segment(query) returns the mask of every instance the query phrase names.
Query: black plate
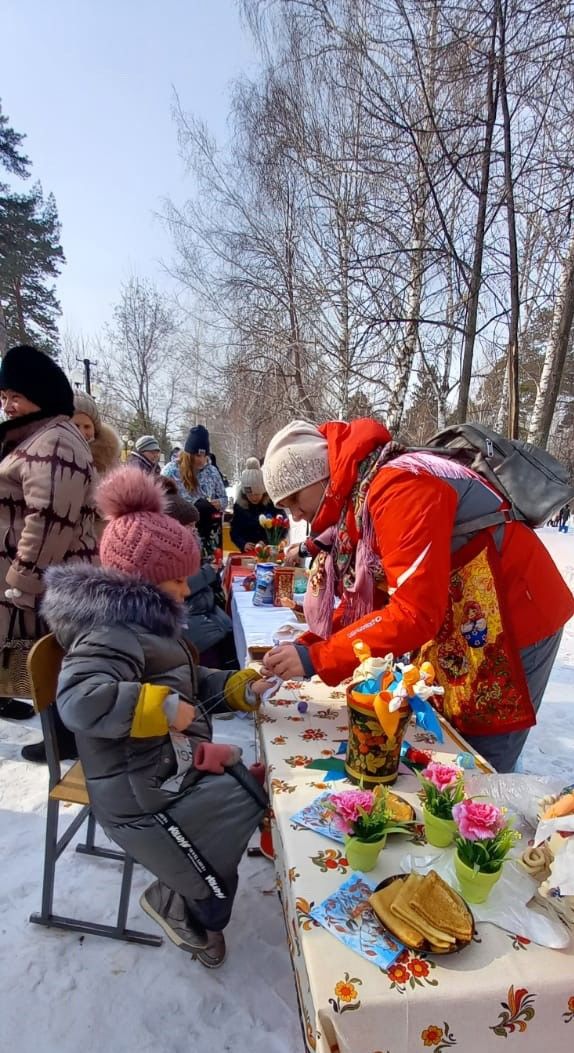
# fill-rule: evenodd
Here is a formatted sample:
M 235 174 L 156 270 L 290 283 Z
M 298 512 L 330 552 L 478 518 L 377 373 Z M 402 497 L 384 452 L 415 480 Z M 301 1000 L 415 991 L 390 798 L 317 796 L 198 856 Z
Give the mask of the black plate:
M 388 926 L 383 923 L 379 917 L 379 921 L 383 928 L 387 928 L 393 936 L 410 949 L 415 951 L 422 952 L 434 955 L 450 955 L 458 952 L 462 950 L 472 942 L 472 937 L 467 941 L 457 940 L 450 950 L 432 950 L 429 942 L 425 940 L 422 946 L 417 947 L 408 943 L 402 939 Z M 378 891 L 384 888 L 397 879 L 406 880 L 409 874 L 396 874 L 388 877 L 379 883 L 376 887 L 374 891 Z M 450 889 L 453 893 L 460 901 L 471 917 L 473 936 L 475 931 L 475 920 L 471 910 L 466 902 L 455 889 Z

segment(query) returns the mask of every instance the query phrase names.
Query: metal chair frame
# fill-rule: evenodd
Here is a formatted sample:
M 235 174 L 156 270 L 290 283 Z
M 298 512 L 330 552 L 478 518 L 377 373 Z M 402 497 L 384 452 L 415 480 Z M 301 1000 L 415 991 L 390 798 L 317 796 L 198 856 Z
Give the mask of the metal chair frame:
M 41 910 L 30 915 L 29 921 L 40 925 L 157 947 L 163 943 L 162 937 L 126 927 L 133 873 L 134 861 L 127 853 L 99 846 L 95 842 L 96 822 L 90 806 L 87 790 L 82 795 L 81 788 L 69 798 L 65 796 L 66 792 L 65 781 L 59 797 L 53 794 L 63 781 L 58 745 L 54 706 L 57 680 L 63 652 L 51 633 L 37 642 L 28 655 L 28 669 L 35 708 L 40 714 L 49 772 L 49 783 L 41 906 Z M 82 854 L 123 862 L 118 912 L 115 925 L 86 921 L 53 913 L 53 904 L 57 861 L 86 821 L 86 841 L 76 846 L 76 851 Z M 87 801 L 59 838 L 58 834 L 60 802 L 69 800 L 73 803 L 81 803 L 84 795 Z

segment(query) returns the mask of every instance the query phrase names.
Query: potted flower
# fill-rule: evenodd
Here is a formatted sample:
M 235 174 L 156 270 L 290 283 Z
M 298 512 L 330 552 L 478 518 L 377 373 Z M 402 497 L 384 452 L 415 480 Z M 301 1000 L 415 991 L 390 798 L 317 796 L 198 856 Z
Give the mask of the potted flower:
M 464 799 L 465 793 L 462 769 L 456 766 L 431 762 L 418 774 L 422 786 L 423 808 L 423 818 L 427 843 L 437 847 L 446 847 L 453 841 L 457 828 L 456 823 L 453 818 L 453 807 Z
M 327 806 L 334 814 L 334 822 L 345 836 L 345 854 L 351 868 L 365 872 L 373 869 L 376 864 L 379 852 L 383 849 L 389 833 L 405 833 L 410 823 L 393 820 L 388 803 L 387 790 L 383 787 L 377 787 L 373 790 L 352 790 L 331 794 Z
M 494 805 L 467 799 L 453 806 L 453 817 L 457 825 L 455 871 L 463 897 L 470 903 L 481 903 L 487 899 L 493 886 L 500 878 L 503 865 L 512 848 L 520 838 L 520 834 L 512 829 L 505 810 Z

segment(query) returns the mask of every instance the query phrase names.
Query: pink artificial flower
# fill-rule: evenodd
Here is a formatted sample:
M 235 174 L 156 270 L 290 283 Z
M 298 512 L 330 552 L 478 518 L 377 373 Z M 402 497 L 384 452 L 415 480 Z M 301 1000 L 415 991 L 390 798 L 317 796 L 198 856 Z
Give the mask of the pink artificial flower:
M 351 833 L 354 822 L 364 813 L 370 814 L 374 804 L 374 797 L 371 791 L 352 790 L 330 795 L 329 803 L 335 812 L 336 821 L 343 833 Z
M 503 810 L 491 804 L 477 802 L 472 800 L 465 800 L 453 806 L 452 813 L 462 837 L 472 841 L 481 840 L 487 840 L 495 837 L 506 826 L 506 820 Z
M 421 773 L 421 778 L 430 783 L 440 792 L 455 787 L 462 774 L 462 770 L 455 766 L 443 764 L 431 761 Z

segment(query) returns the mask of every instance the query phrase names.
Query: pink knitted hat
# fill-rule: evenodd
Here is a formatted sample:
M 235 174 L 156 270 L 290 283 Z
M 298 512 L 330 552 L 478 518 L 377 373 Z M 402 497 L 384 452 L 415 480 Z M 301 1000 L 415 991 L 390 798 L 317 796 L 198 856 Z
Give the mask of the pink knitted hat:
M 200 569 L 200 550 L 195 534 L 189 527 L 185 527 L 166 513 L 167 501 L 162 485 L 154 476 L 132 467 L 122 467 L 110 473 L 99 486 L 96 494 L 98 506 L 103 516 L 109 521 L 102 535 L 99 552 L 102 565 L 137 576 L 156 585 L 168 580 L 193 575 Z

